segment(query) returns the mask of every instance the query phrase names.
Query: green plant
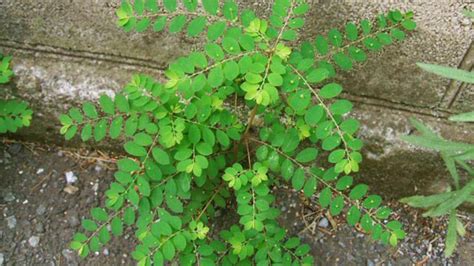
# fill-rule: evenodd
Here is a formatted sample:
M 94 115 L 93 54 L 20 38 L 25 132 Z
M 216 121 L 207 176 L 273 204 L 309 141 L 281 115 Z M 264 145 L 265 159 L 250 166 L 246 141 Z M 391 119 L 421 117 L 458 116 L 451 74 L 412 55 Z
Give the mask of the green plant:
M 20 128 L 29 126 L 31 121 L 33 112 L 28 107 L 28 103 L 14 99 L 0 99 L 0 134 L 3 133 L 12 132 L 14 133 Z M 11 56 L 4 56 L 0 52 L 0 84 L 4 84 L 8 83 L 13 76 L 13 72 L 10 67 Z
M 114 181 L 106 192 L 106 208 L 92 208 L 91 217 L 81 223 L 88 234 L 76 233 L 70 246 L 84 257 L 110 241 L 109 225 L 113 235 L 122 235 L 124 225 L 133 226 L 139 243 L 131 254 L 139 265 L 161 264 L 165 261 L 179 261 L 180 265 L 202 264 L 207 265 L 249 265 L 253 264 L 312 265 L 314 260 L 309 254 L 310 247 L 295 237 L 289 237 L 277 221 L 280 211 L 276 207 L 272 188 L 287 183 L 307 197 L 318 195 L 319 203 L 334 216 L 345 214 L 350 225 L 358 224 L 375 239 L 394 245 L 406 235 L 398 221 L 388 220 L 392 210 L 381 205 L 381 196 L 368 194 L 368 185 L 354 183 L 351 173 L 359 171 L 362 143 L 355 135 L 359 127 L 358 120 L 346 117 L 354 105 L 346 99 L 336 99 L 342 93 L 342 86 L 330 81 L 336 74 L 336 70 L 351 70 L 355 63 L 366 61 L 368 51 L 380 51 L 382 47 L 405 38 L 404 30 L 413 30 L 416 26 L 411 13 L 392 12 L 378 16 L 376 23 L 363 19 L 359 27 L 352 23 L 347 23 L 344 33 L 334 28 L 326 36 L 318 35 L 314 41 L 304 41 L 296 46 L 297 32 L 304 24 L 303 16 L 310 7 L 303 1 L 275 0 L 269 21 L 259 18 L 249 9 L 242 10 L 232 1 L 203 0 L 201 4 L 191 0 L 179 4 L 172 0 L 165 0 L 160 8 L 155 1 L 124 1 L 117 11 L 118 25 L 126 30 L 142 32 L 150 28 L 157 32 L 167 29 L 171 33 L 183 32 L 189 37 L 205 36 L 204 49 L 179 58 L 165 71 L 166 80 L 163 84 L 145 75 L 136 75 L 114 99 L 104 95 L 99 98 L 100 114 L 94 103 L 84 103 L 82 109 L 74 108 L 60 117 L 62 134 L 69 140 L 79 133 L 83 141 L 121 138 L 127 157 L 118 161 Z M 239 223 L 222 230 L 210 227 L 218 209 L 236 209 Z
M 401 202 L 405 203 L 413 207 L 427 209 L 423 216 L 426 217 L 437 217 L 445 215 L 449 215 L 449 220 L 446 241 L 445 256 L 450 257 L 455 250 L 458 234 L 464 237 L 465 229 L 461 221 L 457 217 L 457 208 L 466 202 L 474 203 L 474 170 L 468 163 L 474 160 L 474 145 L 465 143 L 446 140 L 435 133 L 430 129 L 417 120 L 413 119 L 411 121 L 413 125 L 421 134 L 420 136 L 404 136 L 402 139 L 412 144 L 440 152 L 442 159 L 443 159 L 454 184 L 454 190 L 449 189 L 443 193 L 427 196 L 414 196 L 401 199 Z M 474 82 L 474 72 L 470 72 L 466 71 L 437 65 L 417 63 L 423 69 L 441 76 L 473 84 Z M 474 112 L 470 112 L 451 116 L 448 120 L 459 122 L 474 122 Z M 463 185 L 458 171 L 458 167 L 464 170 L 468 176 Z

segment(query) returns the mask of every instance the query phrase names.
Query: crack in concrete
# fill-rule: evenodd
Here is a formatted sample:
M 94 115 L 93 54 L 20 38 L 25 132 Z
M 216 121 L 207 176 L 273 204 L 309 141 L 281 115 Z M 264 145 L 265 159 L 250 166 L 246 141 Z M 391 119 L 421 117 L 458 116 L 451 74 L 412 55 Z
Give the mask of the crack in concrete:
M 468 84 L 464 82 L 460 82 L 455 80 L 451 80 L 444 93 L 439 103 L 438 102 L 438 107 L 443 107 L 449 109 L 451 109 L 456 102 L 462 90 L 468 86 Z M 458 66 L 459 69 L 463 69 L 471 72 L 474 68 L 473 62 L 474 54 L 474 42 L 470 42 L 472 43 L 465 53 L 461 61 Z
M 0 47 L 5 47 L 11 49 L 35 53 L 40 53 L 54 55 L 60 57 L 67 57 L 95 61 L 101 61 L 113 64 L 124 65 L 140 68 L 145 68 L 160 72 L 166 71 L 166 67 L 152 60 L 143 59 L 112 54 L 101 53 L 78 50 L 66 49 L 59 47 L 41 44 L 34 44 L 18 42 L 4 39 L 0 39 Z M 347 92 L 345 92 L 341 95 L 355 103 L 365 105 L 415 114 L 437 118 L 446 119 L 452 113 L 448 110 L 440 109 L 439 106 L 436 108 L 424 106 L 419 106 L 402 102 L 393 101 L 389 99 L 366 95 L 359 95 Z
M 25 43 L 4 39 L 0 39 L 0 47 L 38 53 L 53 54 L 59 56 L 76 58 L 95 61 L 102 61 L 111 63 L 151 69 L 153 70 L 164 71 L 167 67 L 164 65 L 152 60 L 143 59 L 120 55 L 94 52 L 79 50 L 65 49 L 65 48 L 48 45 L 32 43 Z

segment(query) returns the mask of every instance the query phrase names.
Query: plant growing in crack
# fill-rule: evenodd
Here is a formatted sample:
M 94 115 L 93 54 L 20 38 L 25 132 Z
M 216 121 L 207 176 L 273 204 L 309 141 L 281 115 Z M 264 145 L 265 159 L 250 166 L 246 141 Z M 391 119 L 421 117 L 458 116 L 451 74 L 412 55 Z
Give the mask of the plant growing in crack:
M 424 217 L 437 217 L 449 215 L 449 221 L 446 236 L 446 241 L 445 256 L 450 257 L 456 249 L 458 235 L 464 236 L 466 231 L 464 226 L 457 216 L 457 209 L 464 203 L 474 204 L 474 170 L 470 164 L 474 159 L 474 145 L 466 143 L 447 140 L 436 134 L 433 130 L 426 126 L 416 119 L 412 119 L 410 123 L 422 134 L 418 136 L 404 136 L 402 139 L 414 145 L 433 150 L 439 152 L 452 179 L 454 186 L 454 190 L 449 189 L 441 193 L 427 196 L 414 196 L 401 199 L 401 202 L 405 203 L 413 207 L 427 209 L 423 214 Z M 418 66 L 427 71 L 443 77 L 448 78 L 467 83 L 474 84 L 474 72 L 465 71 L 465 70 L 430 64 L 418 63 Z M 457 122 L 474 122 L 474 111 L 451 116 L 449 120 Z M 464 172 L 467 178 L 462 178 L 461 172 Z
M 164 0 L 161 7 L 154 1 L 124 1 L 117 11 L 118 25 L 126 30 L 142 32 L 149 29 L 159 32 L 166 29 L 171 33 L 183 33 L 190 37 L 204 36 L 207 40 L 202 50 L 176 59 L 165 72 L 166 81 L 162 83 L 144 75 L 135 75 L 130 83 L 113 98 L 104 95 L 99 98 L 99 111 L 94 103 L 84 103 L 82 109 L 74 108 L 60 117 L 62 133 L 68 140 L 79 134 L 83 141 L 121 138 L 127 156 L 117 162 L 115 180 L 106 192 L 105 208 L 96 207 L 91 210 L 91 219 L 85 219 L 82 224 L 87 233 L 76 233 L 70 246 L 84 257 L 108 243 L 112 236 L 122 235 L 125 226 L 133 226 L 138 243 L 131 255 L 141 265 L 160 265 L 167 261 L 177 262 L 181 265 L 248 265 L 252 264 L 313 265 L 310 247 L 297 237 L 288 236 L 277 220 L 280 213 L 271 190 L 288 182 L 297 193 L 317 198 L 320 205 L 334 215 L 345 215 L 348 223 L 361 228 L 375 239 L 394 246 L 405 234 L 398 221 L 390 219 L 391 209 L 381 205 L 381 196 L 368 194 L 368 185 L 355 184 L 351 174 L 359 171 L 362 143 L 355 135 L 359 127 L 359 121 L 347 117 L 353 106 L 348 100 L 336 98 L 342 93 L 342 86 L 332 81 L 338 70 L 351 70 L 355 63 L 367 60 L 367 51 L 378 52 L 383 47 L 406 37 L 404 30 L 413 30 L 416 26 L 411 13 L 391 12 L 378 16 L 375 22 L 362 19 L 360 26 L 349 22 L 343 31 L 332 29 L 327 36 L 319 35 L 313 40 L 295 44 L 309 6 L 304 0 L 275 0 L 269 20 L 260 18 L 250 9 L 240 10 L 235 1 L 204 0 L 200 2 L 191 0 L 184 1 Z M 235 225 L 221 229 L 216 218 L 217 209 L 235 209 L 239 218 Z
M 28 106 L 28 103 L 15 99 L 0 99 L 0 134 L 11 132 L 14 133 L 19 129 L 23 127 L 28 127 L 31 121 L 33 112 Z M 5 56 L 0 53 L 0 85 L 9 83 L 14 74 L 10 66 L 12 56 Z

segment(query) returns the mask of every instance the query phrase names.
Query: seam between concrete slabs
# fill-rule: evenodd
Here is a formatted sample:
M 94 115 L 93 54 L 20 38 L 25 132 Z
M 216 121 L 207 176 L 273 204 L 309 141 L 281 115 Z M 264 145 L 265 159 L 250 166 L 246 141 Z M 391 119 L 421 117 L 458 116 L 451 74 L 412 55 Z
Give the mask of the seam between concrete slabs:
M 152 60 L 148 60 L 111 54 L 98 53 L 79 50 L 66 49 L 47 45 L 23 43 L 4 39 L 0 39 L 0 47 L 2 47 L 29 53 L 36 53 L 47 54 L 62 57 L 67 57 L 92 61 L 101 61 L 119 65 L 127 65 L 132 67 L 145 68 L 159 72 L 163 72 L 166 68 Z M 440 110 L 442 109 L 413 105 L 401 102 L 392 101 L 388 99 L 381 98 L 374 96 L 362 95 L 358 95 L 351 93 L 345 92 L 341 95 L 357 104 L 373 106 L 380 108 L 400 111 L 437 118 L 447 119 L 448 115 L 453 114 L 448 110 Z
M 460 82 L 453 80 L 451 80 L 444 93 L 439 103 L 438 102 L 438 107 L 446 108 L 451 109 L 457 100 L 459 95 L 460 95 L 462 90 L 468 86 L 466 82 Z M 474 55 L 474 42 L 471 43 L 458 66 L 459 69 L 470 71 L 474 69 L 473 61 Z

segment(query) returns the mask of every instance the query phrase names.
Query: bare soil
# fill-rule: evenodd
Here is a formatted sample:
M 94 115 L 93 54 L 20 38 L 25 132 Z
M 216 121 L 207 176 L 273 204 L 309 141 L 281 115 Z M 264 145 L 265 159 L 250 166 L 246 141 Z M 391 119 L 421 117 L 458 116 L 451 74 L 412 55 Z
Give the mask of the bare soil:
M 30 144 L 10 143 L 4 141 L 0 146 L 0 243 L 0 265 L 134 265 L 129 255 L 135 244 L 132 231 L 126 232 L 123 238 L 113 240 L 110 245 L 99 254 L 92 255 L 86 260 L 81 260 L 67 247 L 74 232 L 80 228 L 80 220 L 88 214 L 90 208 L 103 203 L 103 194 L 113 177 L 114 157 L 97 152 L 74 150 L 65 150 L 59 147 L 49 147 Z M 355 229 L 345 225 L 343 218 L 333 218 L 311 201 L 301 199 L 297 193 L 288 189 L 279 189 L 278 194 L 278 202 L 283 214 L 280 221 L 293 233 L 298 234 L 311 246 L 318 265 L 474 265 L 474 247 L 472 215 L 462 213 L 461 218 L 467 226 L 467 236 L 460 241 L 458 251 L 452 258 L 444 259 L 443 254 L 446 219 L 423 219 L 419 211 L 400 205 L 396 201 L 388 202 L 399 215 L 399 219 L 404 223 L 408 236 L 396 250 L 377 243 Z M 65 172 L 72 172 L 77 178 L 77 182 L 67 188 Z

